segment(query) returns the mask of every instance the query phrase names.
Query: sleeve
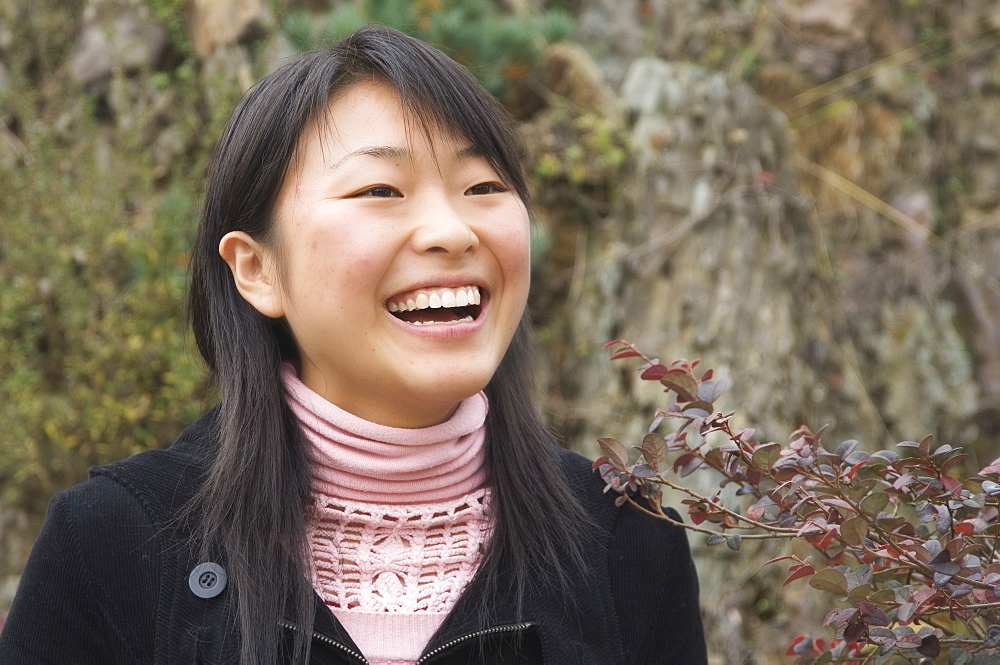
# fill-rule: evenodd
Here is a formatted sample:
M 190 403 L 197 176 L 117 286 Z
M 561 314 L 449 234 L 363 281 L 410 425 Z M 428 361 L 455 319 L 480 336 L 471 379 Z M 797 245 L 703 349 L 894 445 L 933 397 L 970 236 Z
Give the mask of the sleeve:
M 706 647 L 699 604 L 699 587 L 695 568 L 684 529 L 656 519 L 629 506 L 623 506 L 617 518 L 610 553 L 610 572 L 615 605 L 617 609 L 626 662 L 636 665 L 703 665 L 707 663 Z M 666 509 L 667 514 L 680 522 L 680 516 L 671 509 Z
M 139 509 L 131 495 L 110 480 L 98 478 L 56 495 L 50 504 L 44 525 L 26 564 L 10 612 L 0 634 L 0 663 L 101 665 L 142 662 L 136 626 L 142 621 L 140 605 L 144 594 L 129 588 L 142 577 L 136 566 L 127 564 L 126 550 L 137 553 L 132 544 L 143 529 L 137 529 Z M 139 614 L 130 621 L 124 618 L 129 606 Z M 119 588 L 107 588 L 117 580 L 121 582 Z

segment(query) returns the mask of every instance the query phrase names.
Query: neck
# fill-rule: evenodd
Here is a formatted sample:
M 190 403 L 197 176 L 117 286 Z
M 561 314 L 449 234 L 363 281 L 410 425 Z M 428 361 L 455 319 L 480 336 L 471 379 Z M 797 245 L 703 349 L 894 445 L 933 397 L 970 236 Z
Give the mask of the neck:
M 404 504 L 447 500 L 463 496 L 482 487 L 485 483 L 484 450 L 487 403 L 485 395 L 481 392 L 462 401 L 445 421 L 429 427 L 411 429 L 392 427 L 367 421 L 327 401 L 300 381 L 289 365 L 282 369 L 287 399 L 310 445 L 314 491 L 341 498 L 372 503 Z

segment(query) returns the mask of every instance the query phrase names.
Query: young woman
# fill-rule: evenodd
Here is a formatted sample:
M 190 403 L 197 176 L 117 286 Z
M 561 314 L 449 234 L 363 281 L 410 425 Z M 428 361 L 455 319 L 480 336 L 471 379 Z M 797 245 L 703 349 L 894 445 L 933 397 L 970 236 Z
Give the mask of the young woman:
M 193 257 L 190 308 L 198 347 L 219 383 L 221 404 L 181 434 L 172 447 L 95 469 L 88 481 L 55 497 L 0 639 L 0 663 L 357 663 L 654 664 L 696 665 L 706 662 L 695 574 L 683 531 L 613 503 L 587 460 L 557 447 L 543 429 L 533 401 L 526 303 L 529 288 L 528 195 L 512 132 L 501 108 L 465 70 L 433 48 L 387 28 L 371 27 L 263 78 L 236 109 L 217 148 Z

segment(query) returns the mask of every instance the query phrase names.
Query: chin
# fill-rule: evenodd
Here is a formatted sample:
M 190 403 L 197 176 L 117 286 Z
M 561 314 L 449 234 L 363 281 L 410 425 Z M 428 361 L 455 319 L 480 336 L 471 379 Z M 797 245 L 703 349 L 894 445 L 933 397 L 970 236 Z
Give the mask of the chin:
M 466 376 L 449 380 L 447 376 L 432 377 L 430 381 L 424 385 L 423 389 L 418 388 L 417 393 L 422 396 L 429 405 L 434 405 L 435 410 L 442 407 L 452 408 L 460 402 L 482 391 L 489 382 L 492 374 L 482 377 L 473 378 Z

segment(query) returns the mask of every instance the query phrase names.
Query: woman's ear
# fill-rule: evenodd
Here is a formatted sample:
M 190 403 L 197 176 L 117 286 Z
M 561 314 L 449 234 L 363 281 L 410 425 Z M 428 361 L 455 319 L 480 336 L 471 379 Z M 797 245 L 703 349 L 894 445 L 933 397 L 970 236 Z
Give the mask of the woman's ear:
M 274 260 L 269 249 L 259 243 L 246 233 L 241 231 L 234 231 L 224 235 L 219 244 L 219 252 L 230 268 L 236 286 L 241 296 L 263 315 L 272 318 L 284 316 L 280 286 L 275 275 Z

